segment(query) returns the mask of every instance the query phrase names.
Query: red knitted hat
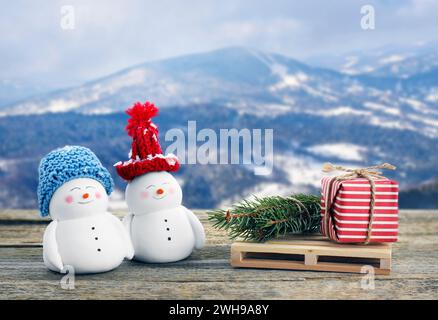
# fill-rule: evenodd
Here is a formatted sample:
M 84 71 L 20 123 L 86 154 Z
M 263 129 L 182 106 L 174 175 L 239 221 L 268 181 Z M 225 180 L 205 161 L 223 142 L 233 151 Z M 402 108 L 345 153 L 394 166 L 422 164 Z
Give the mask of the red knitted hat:
M 155 105 L 149 102 L 142 103 L 138 102 L 125 111 L 130 117 L 126 128 L 128 135 L 132 137 L 132 142 L 129 161 L 119 162 L 114 165 L 120 177 L 128 181 L 132 180 L 136 177 L 150 172 L 159 171 L 168 171 L 173 172 L 179 170 L 179 162 L 176 156 L 172 154 L 165 156 L 162 154 L 162 150 L 158 140 L 158 128 L 150 119 L 158 114 L 158 109 Z

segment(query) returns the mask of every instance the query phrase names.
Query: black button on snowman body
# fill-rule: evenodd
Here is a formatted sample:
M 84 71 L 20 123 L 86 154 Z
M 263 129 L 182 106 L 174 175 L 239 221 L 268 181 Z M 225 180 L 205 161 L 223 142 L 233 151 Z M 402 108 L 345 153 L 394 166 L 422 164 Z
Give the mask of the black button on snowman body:
M 167 226 L 166 231 L 170 231 L 170 228 L 168 227 Z M 166 238 L 169 240 L 167 241 L 171 241 L 171 237 Z M 166 224 L 168 221 L 167 219 L 164 220 Z
M 94 240 L 98 241 L 99 238 L 98 237 L 94 237 Z M 97 248 L 97 251 L 100 252 L 102 251 L 101 248 Z M 96 229 L 94 226 L 90 229 L 94 231 Z

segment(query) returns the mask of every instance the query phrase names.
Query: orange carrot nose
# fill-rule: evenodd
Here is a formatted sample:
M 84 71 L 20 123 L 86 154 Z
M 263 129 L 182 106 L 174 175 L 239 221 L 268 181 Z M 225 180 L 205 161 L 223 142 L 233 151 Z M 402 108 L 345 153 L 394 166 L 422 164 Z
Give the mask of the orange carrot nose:
M 156 192 L 159 196 L 160 195 L 164 193 L 164 190 L 160 188 L 156 190 Z
M 82 196 L 83 199 L 87 199 L 89 196 L 89 194 L 88 193 L 84 193 Z

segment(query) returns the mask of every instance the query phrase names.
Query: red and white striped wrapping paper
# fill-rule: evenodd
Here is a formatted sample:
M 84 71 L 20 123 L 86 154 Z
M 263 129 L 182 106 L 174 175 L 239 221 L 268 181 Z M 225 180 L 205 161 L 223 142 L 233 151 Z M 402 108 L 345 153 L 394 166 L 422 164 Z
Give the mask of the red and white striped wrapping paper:
M 332 177 L 324 177 L 322 181 L 321 214 L 321 233 L 326 236 L 335 241 L 352 243 L 363 242 L 366 240 L 370 215 L 371 188 L 368 179 L 360 178 L 349 180 L 333 181 L 332 189 L 329 195 L 329 187 Z M 371 237 L 369 242 L 396 242 L 398 235 L 398 183 L 387 178 L 374 180 L 376 189 L 375 190 L 374 220 L 372 226 Z M 326 199 L 329 199 L 328 222 L 328 234 L 326 234 L 324 226 L 325 204 Z

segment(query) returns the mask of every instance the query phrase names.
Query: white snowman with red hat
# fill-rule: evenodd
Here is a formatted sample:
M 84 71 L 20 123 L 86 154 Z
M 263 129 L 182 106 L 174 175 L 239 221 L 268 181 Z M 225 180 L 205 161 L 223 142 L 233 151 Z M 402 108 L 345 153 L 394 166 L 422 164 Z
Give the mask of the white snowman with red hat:
M 203 247 L 205 240 L 204 228 L 193 212 L 182 206 L 182 191 L 178 181 L 168 172 L 176 172 L 179 168 L 179 161 L 174 154 L 163 155 L 158 139 L 158 128 L 150 119 L 158 114 L 158 109 L 152 104 L 148 102 L 143 104 L 138 102 L 126 111 L 130 117 L 126 130 L 132 138 L 132 142 L 129 161 L 115 163 L 115 167 L 119 175 L 128 182 L 125 194 L 125 198 L 130 212 L 123 221 L 130 235 L 135 250 L 134 259 L 150 263 L 163 263 L 179 261 L 188 257 L 194 249 L 199 249 Z

